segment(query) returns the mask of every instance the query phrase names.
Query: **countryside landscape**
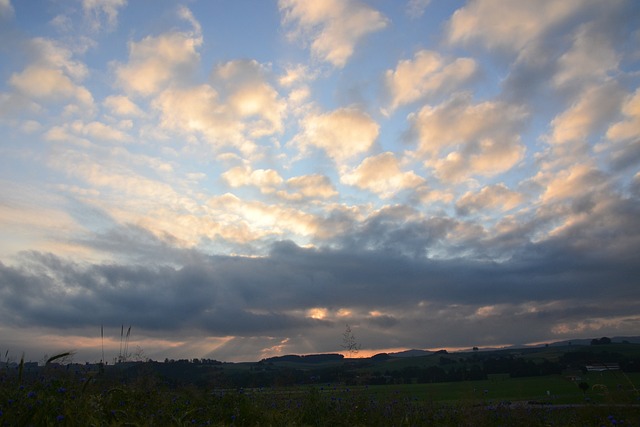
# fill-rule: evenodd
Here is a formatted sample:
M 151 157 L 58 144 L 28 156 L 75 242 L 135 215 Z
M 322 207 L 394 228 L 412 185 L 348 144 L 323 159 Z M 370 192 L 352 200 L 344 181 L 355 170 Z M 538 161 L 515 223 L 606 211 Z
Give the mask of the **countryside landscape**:
M 0 426 L 433 426 L 640 427 L 640 0 L 0 0 Z
M 340 353 L 278 356 L 254 362 L 226 362 L 209 359 L 149 360 L 128 361 L 125 356 L 113 364 L 73 362 L 71 351 L 52 356 L 43 363 L 5 362 L 0 371 L 0 425 L 66 426 L 153 425 L 324 426 L 411 426 L 432 425 L 469 426 L 561 426 L 572 425 L 591 426 L 638 425 L 640 421 L 640 338 L 602 338 L 556 343 L 532 347 L 460 351 L 456 352 L 413 350 L 390 354 L 384 353 L 365 358 L 347 357 Z

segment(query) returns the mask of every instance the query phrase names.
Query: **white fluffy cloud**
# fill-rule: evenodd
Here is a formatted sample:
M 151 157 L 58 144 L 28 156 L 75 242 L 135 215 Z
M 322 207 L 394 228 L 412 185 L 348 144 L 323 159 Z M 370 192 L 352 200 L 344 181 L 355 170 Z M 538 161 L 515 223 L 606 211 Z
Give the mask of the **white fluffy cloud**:
M 281 132 L 283 128 L 282 122 L 285 114 L 286 104 L 279 96 L 278 92 L 267 82 L 265 67 L 254 60 L 235 60 L 221 64 L 214 69 L 213 78 L 214 84 L 218 83 L 227 95 L 226 100 L 231 109 L 241 118 L 250 120 L 248 131 L 251 137 L 259 137 Z
M 342 108 L 323 114 L 312 113 L 303 118 L 300 124 L 302 129 L 294 140 L 299 146 L 304 151 L 312 147 L 322 148 L 328 156 L 337 162 L 341 163 L 357 155 L 365 153 L 369 150 L 378 136 L 379 126 L 369 115 L 355 108 Z
M 535 179 L 543 186 L 544 190 L 540 200 L 546 203 L 553 201 L 561 201 L 578 197 L 591 192 L 595 192 L 600 189 L 607 183 L 602 173 L 589 164 L 577 164 L 564 170 L 551 173 L 542 173 Z
M 293 177 L 287 180 L 286 185 L 290 192 L 279 192 L 278 194 L 285 199 L 293 200 L 314 199 L 326 199 L 337 195 L 338 193 L 327 176 L 316 174 Z
M 111 112 L 113 114 L 121 116 L 133 116 L 138 117 L 144 115 L 143 111 L 133 102 L 126 96 L 120 95 L 113 95 L 106 98 L 103 103 Z
M 29 46 L 34 56 L 34 61 L 20 72 L 12 74 L 9 80 L 12 86 L 25 96 L 38 100 L 74 100 L 85 108 L 93 106 L 93 98 L 89 90 L 79 83 L 88 75 L 88 69 L 83 63 L 74 59 L 72 51 L 56 42 L 45 38 L 34 38 L 29 42 Z
M 208 142 L 217 147 L 231 145 L 242 146 L 244 142 L 242 135 L 244 128 L 243 124 L 235 119 L 233 112 L 228 107 L 220 101 L 218 94 L 210 85 L 203 84 L 195 87 L 182 89 L 167 89 L 155 98 L 152 104 L 161 114 L 160 124 L 163 128 L 184 133 L 188 135 L 193 134 L 204 136 Z
M 317 217 L 305 211 L 284 206 L 268 204 L 260 201 L 245 201 L 229 193 L 212 198 L 206 203 L 210 215 L 214 215 L 223 224 L 235 224 L 244 226 L 252 239 L 257 239 L 266 236 L 278 236 L 284 239 L 292 233 L 297 235 L 308 236 L 318 233 L 322 233 L 321 224 Z
M 368 34 L 387 27 L 388 21 L 382 14 L 357 0 L 329 0 L 318 2 L 314 2 L 302 0 L 279 0 L 279 7 L 283 15 L 283 22 L 295 26 L 289 35 L 292 39 L 302 38 L 305 42 L 309 38 L 313 55 L 322 60 L 329 62 L 336 67 L 343 67 L 354 52 L 355 46 L 362 38 Z
M 282 184 L 283 179 L 277 171 L 272 169 L 258 169 L 254 170 L 248 167 L 240 166 L 231 169 L 222 174 L 222 178 L 232 187 L 237 187 L 249 185 L 258 187 L 262 193 L 271 193 L 275 191 L 275 188 Z
M 436 107 L 425 106 L 418 113 L 410 115 L 410 122 L 418 138 L 418 154 L 424 158 L 427 166 L 435 168 L 436 172 L 441 179 L 450 180 L 459 180 L 476 174 L 488 176 L 503 172 L 511 168 L 523 157 L 525 149 L 520 139 L 520 130 L 528 116 L 527 111 L 522 107 L 498 101 L 489 101 L 473 104 L 469 95 L 461 94 Z
M 366 158 L 361 164 L 352 171 L 341 176 L 341 182 L 374 192 L 384 199 L 392 196 L 398 192 L 408 188 L 414 188 L 424 183 L 424 178 L 420 177 L 414 171 L 403 172 L 399 161 L 394 154 L 390 152 L 386 152 L 376 156 Z
M 441 93 L 454 92 L 459 86 L 473 77 L 477 70 L 477 66 L 474 60 L 469 58 L 459 58 L 452 61 L 445 60 L 438 52 L 425 50 L 417 51 L 412 60 L 403 60 L 398 63 L 395 70 L 388 70 L 385 75 L 385 82 L 391 97 L 390 107 L 392 110 L 404 104 L 410 103 L 432 93 Z
M 174 31 L 154 37 L 148 36 L 137 42 L 129 42 L 129 61 L 125 64 L 118 64 L 115 70 L 119 83 L 125 90 L 144 95 L 151 95 L 158 92 L 166 86 L 182 79 L 184 75 L 190 75 L 200 58 L 197 48 L 202 44 L 201 35 Z
M 264 67 L 255 61 L 243 60 L 236 60 L 223 63 L 217 66 L 211 76 L 211 84 L 202 84 L 194 86 L 170 87 L 160 92 L 152 101 L 152 106 L 161 113 L 161 127 L 191 136 L 201 135 L 214 147 L 234 146 L 249 155 L 256 147 L 254 139 L 282 132 L 286 107 L 286 103 L 266 80 Z

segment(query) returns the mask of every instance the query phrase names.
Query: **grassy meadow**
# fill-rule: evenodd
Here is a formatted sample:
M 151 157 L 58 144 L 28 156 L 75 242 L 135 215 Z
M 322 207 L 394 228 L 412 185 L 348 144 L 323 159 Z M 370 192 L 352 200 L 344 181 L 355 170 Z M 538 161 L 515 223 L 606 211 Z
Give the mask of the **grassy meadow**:
M 625 375 L 620 372 L 588 373 L 581 379 L 591 384 L 585 392 L 563 376 L 518 378 L 496 375 L 487 380 L 426 384 L 408 384 L 350 387 L 343 384 L 320 384 L 299 386 L 243 389 L 224 389 L 215 387 L 171 386 L 155 375 L 142 375 L 125 382 L 108 377 L 98 372 L 58 365 L 44 368 L 36 376 L 0 370 L 0 426 L 226 426 L 411 426 L 430 425 L 453 426 L 585 426 L 640 425 L 640 399 L 633 385 L 640 383 L 640 374 Z

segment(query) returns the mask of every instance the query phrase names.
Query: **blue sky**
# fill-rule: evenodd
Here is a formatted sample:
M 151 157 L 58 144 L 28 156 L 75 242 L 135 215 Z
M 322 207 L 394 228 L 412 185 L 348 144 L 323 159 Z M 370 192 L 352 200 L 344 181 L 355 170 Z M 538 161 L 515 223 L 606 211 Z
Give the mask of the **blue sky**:
M 638 280 L 640 260 L 640 4 L 631 0 L 518 1 L 361 0 L 185 1 L 74 0 L 69 2 L 0 0 L 0 328 L 4 346 L 35 361 L 47 353 L 75 349 L 79 359 L 91 361 L 101 358 L 100 326 L 104 326 L 109 355 L 118 349 L 120 325 L 132 325 L 132 344 L 153 358 L 208 357 L 223 360 L 254 360 L 280 354 L 340 351 L 342 332 L 349 323 L 366 354 L 408 348 L 461 348 L 543 342 L 574 338 L 638 334 L 640 323 Z

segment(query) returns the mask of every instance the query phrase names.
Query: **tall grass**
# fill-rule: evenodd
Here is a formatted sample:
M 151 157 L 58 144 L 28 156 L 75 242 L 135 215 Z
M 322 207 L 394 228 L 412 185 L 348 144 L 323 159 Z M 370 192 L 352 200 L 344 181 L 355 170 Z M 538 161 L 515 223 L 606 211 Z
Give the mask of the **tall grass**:
M 46 376 L 27 376 L 19 381 L 16 376 L 0 374 L 0 425 L 51 426 L 104 426 L 125 425 L 148 426 L 227 426 L 430 426 L 555 426 L 576 425 L 585 426 L 640 425 L 640 412 L 636 406 L 612 404 L 608 405 L 553 406 L 545 405 L 509 405 L 489 400 L 476 399 L 462 400 L 445 404 L 398 393 L 376 394 L 366 387 L 357 389 L 332 385 L 285 388 L 217 390 L 184 386 L 172 389 L 159 378 L 146 375 L 123 384 L 118 378 L 110 378 L 82 368 L 66 369 L 59 366 L 47 371 Z

